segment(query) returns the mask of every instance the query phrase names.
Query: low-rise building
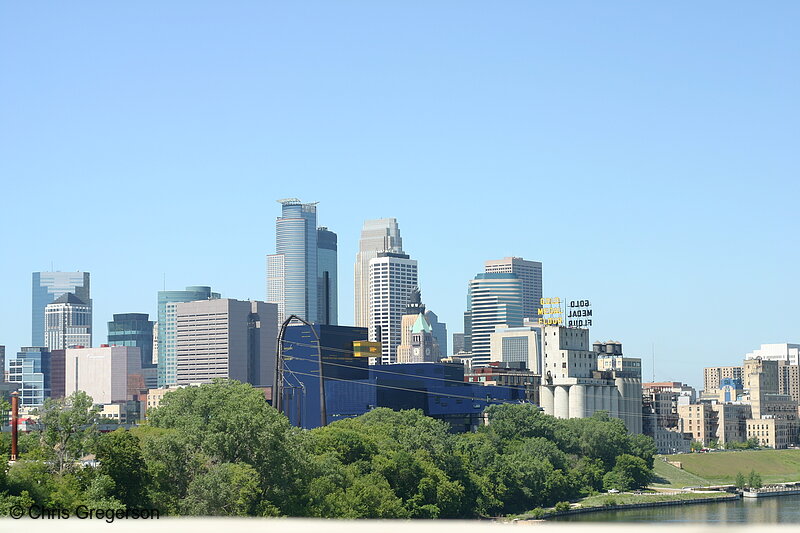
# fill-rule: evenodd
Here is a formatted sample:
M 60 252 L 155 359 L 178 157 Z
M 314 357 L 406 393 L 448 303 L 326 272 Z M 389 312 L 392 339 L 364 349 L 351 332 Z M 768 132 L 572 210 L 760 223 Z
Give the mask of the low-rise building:
M 65 355 L 65 395 L 69 396 L 78 390 L 83 391 L 91 397 L 96 404 L 108 404 L 132 400 L 144 387 L 141 366 L 141 356 L 138 347 L 103 345 L 97 348 L 83 348 L 67 349 Z
M 778 418 L 747 419 L 747 439 L 754 438 L 758 439 L 760 445 L 777 449 L 783 449 L 796 442 L 796 435 L 792 433 L 792 428 L 790 423 L 786 420 Z
M 537 405 L 539 404 L 539 387 L 541 383 L 541 377 L 526 368 L 524 363 L 506 364 L 494 361 L 485 367 L 478 367 L 464 372 L 464 381 L 474 383 L 504 387 L 518 388 L 525 391 L 525 396 L 527 400 Z
M 145 412 L 159 407 L 161 401 L 166 393 L 175 391 L 182 387 L 175 386 L 177 387 L 170 387 L 149 389 L 147 393 L 146 398 Z
M 706 403 L 701 403 L 697 404 L 683 405 L 678 407 L 678 414 L 680 419 L 679 428 L 681 432 L 691 434 L 693 439 L 705 445 L 716 439 L 718 427 L 718 413 L 712 409 L 710 404 Z

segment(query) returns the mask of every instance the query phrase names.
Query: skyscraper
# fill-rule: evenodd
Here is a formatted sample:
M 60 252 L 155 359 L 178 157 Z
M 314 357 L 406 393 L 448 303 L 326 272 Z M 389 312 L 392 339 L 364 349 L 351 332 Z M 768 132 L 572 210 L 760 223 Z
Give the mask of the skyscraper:
M 447 325 L 443 322 L 439 322 L 438 317 L 433 311 L 427 310 L 425 313 L 425 318 L 431 326 L 433 331 L 433 335 L 436 339 L 439 346 L 441 357 L 445 357 L 449 355 L 448 350 L 448 338 Z
M 396 350 L 401 341 L 401 321 L 410 302 L 411 291 L 418 286 L 417 269 L 417 262 L 409 258 L 407 254 L 388 252 L 378 252 L 376 257 L 369 261 L 368 280 L 369 294 L 368 292 L 369 312 L 368 319 L 370 339 L 382 342 L 382 362 L 386 364 L 396 362 Z
M 282 204 L 282 216 L 276 220 L 276 253 L 267 256 L 267 301 L 278 305 L 279 320 L 282 322 L 287 316 L 296 315 L 310 322 L 318 321 L 317 288 L 317 244 L 316 203 L 302 203 L 299 199 L 290 198 L 277 201 Z
M 92 307 L 73 293 L 67 292 L 62 295 L 53 302 L 45 306 L 45 346 L 50 350 L 61 350 L 76 346 L 90 347 L 92 343 Z
M 337 234 L 324 227 L 318 227 L 317 233 L 318 299 L 318 321 L 323 324 L 330 325 L 336 325 L 338 321 L 338 291 Z
M 369 270 L 370 260 L 377 257 L 378 252 L 388 252 L 402 254 L 402 240 L 396 218 L 385 218 L 365 221 L 363 226 L 354 268 L 354 324 L 358 327 L 370 327 Z
M 272 386 L 274 379 L 278 330 L 277 305 L 258 301 L 241 301 L 233 299 L 216 299 L 175 304 L 177 315 L 176 322 L 177 384 L 208 383 L 215 378 L 234 379 L 257 386 Z
M 140 313 L 127 313 L 125 314 L 114 314 L 112 321 L 108 322 L 108 344 L 112 346 L 134 346 L 140 349 L 142 374 L 147 388 L 157 388 L 157 375 L 153 361 L 153 344 L 154 322 L 149 320 L 149 315 Z
M 86 272 L 33 272 L 32 277 L 32 346 L 44 346 L 45 314 L 45 308 L 47 304 L 51 303 L 64 294 L 69 292 L 75 294 L 78 298 L 91 307 L 92 303 L 90 292 L 90 274 Z
M 512 273 L 481 273 L 469 282 L 467 308 L 464 319 L 465 335 L 465 350 L 473 353 L 472 366 L 486 366 L 491 361 L 490 336 L 498 325 L 510 328 L 523 326 L 522 307 L 522 291 L 521 282 L 517 275 Z
M 452 355 L 455 355 L 461 352 L 465 351 L 465 333 L 453 333 L 452 336 L 453 347 L 452 350 Z
M 161 388 L 176 385 L 176 314 L 175 305 L 179 302 L 187 302 L 220 298 L 220 294 L 212 292 L 209 286 L 188 286 L 184 291 L 158 291 L 158 387 Z
M 512 273 L 518 276 L 522 285 L 522 308 L 523 318 L 537 318 L 537 309 L 541 308 L 541 300 L 543 296 L 542 285 L 542 262 L 530 261 L 517 257 L 506 257 L 500 260 L 490 260 L 485 262 L 485 273 Z

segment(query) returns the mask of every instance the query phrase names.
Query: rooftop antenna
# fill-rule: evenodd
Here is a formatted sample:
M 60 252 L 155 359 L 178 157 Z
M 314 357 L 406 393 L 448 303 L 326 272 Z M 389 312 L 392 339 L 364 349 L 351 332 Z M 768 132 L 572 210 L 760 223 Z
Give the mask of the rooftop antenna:
M 163 278 L 163 290 L 166 291 L 166 274 L 164 273 L 162 274 Z
M 654 347 L 654 343 L 651 343 L 651 350 L 652 364 L 653 380 L 651 381 L 655 382 L 655 364 Z

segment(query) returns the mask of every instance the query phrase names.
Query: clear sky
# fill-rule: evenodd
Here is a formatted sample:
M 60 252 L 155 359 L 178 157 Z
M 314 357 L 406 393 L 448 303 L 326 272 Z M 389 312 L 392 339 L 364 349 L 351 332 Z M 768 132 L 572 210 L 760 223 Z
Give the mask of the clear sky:
M 645 379 L 652 377 L 651 351 L 655 351 L 655 378 L 702 385 L 702 366 L 738 364 L 745 353 L 767 342 L 800 342 L 798 219 L 800 145 L 800 3 L 759 2 L 330 1 L 308 2 L 16 2 L 0 0 L 0 340 L 10 354 L 30 342 L 31 272 L 50 269 L 91 271 L 96 345 L 104 341 L 112 313 L 156 311 L 156 291 L 206 283 L 229 298 L 265 299 L 265 255 L 274 252 L 279 197 L 318 201 L 319 223 L 339 233 L 339 323 L 352 323 L 352 269 L 363 219 L 397 217 L 407 253 L 418 260 L 423 300 L 453 332 L 461 331 L 467 281 L 482 269 L 484 260 L 513 255 L 543 262 L 545 295 L 591 299 L 596 317 L 591 339 L 622 341 L 626 355 L 643 357 Z

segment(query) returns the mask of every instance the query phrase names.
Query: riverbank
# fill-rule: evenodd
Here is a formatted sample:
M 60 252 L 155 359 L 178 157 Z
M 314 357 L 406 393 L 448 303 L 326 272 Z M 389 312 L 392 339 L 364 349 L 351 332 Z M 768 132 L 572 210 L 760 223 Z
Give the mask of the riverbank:
M 572 504 L 569 510 L 543 509 L 537 509 L 510 518 L 515 521 L 538 520 L 543 520 L 560 516 L 605 511 L 692 504 L 701 503 L 713 503 L 723 501 L 738 501 L 741 495 L 722 492 L 683 492 L 674 494 L 652 493 L 635 494 L 631 493 L 611 494 L 600 494 L 588 497 Z

